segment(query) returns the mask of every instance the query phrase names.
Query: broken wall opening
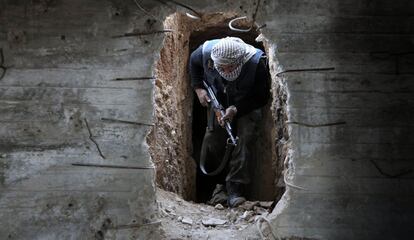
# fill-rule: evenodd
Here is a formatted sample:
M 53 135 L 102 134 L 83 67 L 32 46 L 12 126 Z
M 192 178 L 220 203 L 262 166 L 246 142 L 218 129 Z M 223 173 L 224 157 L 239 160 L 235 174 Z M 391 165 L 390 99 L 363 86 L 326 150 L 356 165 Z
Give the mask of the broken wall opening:
M 206 110 L 200 105 L 191 88 L 188 70 L 189 54 L 206 40 L 232 36 L 239 37 L 248 43 L 267 52 L 263 44 L 254 41 L 259 34 L 256 30 L 245 33 L 232 31 L 228 27 L 228 22 L 237 16 L 233 13 L 226 13 L 206 14 L 199 20 L 192 19 L 182 14 L 177 13 L 170 16 L 165 20 L 164 27 L 173 31 L 166 34 L 163 47 L 160 53 L 160 57 L 156 65 L 156 74 L 154 98 L 155 102 L 155 124 L 147 139 L 150 149 L 151 156 L 156 166 L 156 183 L 160 188 L 177 193 L 187 200 L 192 200 L 198 202 L 203 202 L 207 201 L 220 177 L 210 177 L 202 175 L 196 164 L 198 160 L 206 125 Z M 284 124 L 277 124 L 275 102 L 281 103 L 272 95 L 273 99 L 263 109 L 263 118 L 256 148 L 256 161 L 250 163 L 251 177 L 252 181 L 247 190 L 247 198 L 251 200 L 274 200 L 282 195 L 285 189 L 277 184 L 283 169 L 283 165 L 276 141 L 283 132 Z

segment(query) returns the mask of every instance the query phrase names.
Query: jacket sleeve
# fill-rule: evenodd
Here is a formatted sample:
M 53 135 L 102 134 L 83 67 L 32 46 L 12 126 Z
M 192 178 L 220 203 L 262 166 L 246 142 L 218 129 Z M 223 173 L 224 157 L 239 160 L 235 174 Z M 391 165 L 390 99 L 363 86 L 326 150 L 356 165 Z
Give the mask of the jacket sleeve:
M 202 60 L 202 45 L 193 51 L 190 57 L 190 63 L 189 65 L 190 71 L 191 85 L 193 89 L 198 88 L 203 88 L 204 72 L 204 70 Z
M 261 58 L 256 70 L 255 83 L 249 94 L 234 104 L 237 109 L 237 117 L 240 117 L 249 113 L 254 110 L 266 105 L 269 99 L 270 95 L 270 74 L 267 67 L 266 60 L 267 59 Z

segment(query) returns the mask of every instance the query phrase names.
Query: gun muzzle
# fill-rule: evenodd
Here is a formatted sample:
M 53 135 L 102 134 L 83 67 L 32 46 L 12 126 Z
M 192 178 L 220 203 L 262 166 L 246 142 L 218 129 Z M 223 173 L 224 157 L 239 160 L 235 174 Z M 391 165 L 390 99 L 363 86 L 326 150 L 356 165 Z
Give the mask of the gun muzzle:
M 225 127 L 226 130 L 229 136 L 227 143 L 230 144 L 231 144 L 235 146 L 237 145 L 237 140 L 238 140 L 237 136 L 236 138 L 233 136 L 231 127 L 230 123 L 226 122 Z

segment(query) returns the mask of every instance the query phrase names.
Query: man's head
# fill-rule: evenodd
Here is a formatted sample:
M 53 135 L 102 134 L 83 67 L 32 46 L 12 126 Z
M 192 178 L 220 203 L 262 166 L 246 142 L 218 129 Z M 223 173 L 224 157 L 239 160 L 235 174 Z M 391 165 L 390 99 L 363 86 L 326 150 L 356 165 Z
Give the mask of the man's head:
M 214 63 L 214 67 L 219 73 L 222 77 L 229 81 L 233 81 L 238 78 L 241 72 L 243 64 L 247 62 L 256 51 L 253 47 L 243 42 L 240 38 L 230 37 L 225 37 L 227 38 L 220 39 L 217 44 L 213 46 L 211 53 L 211 57 Z

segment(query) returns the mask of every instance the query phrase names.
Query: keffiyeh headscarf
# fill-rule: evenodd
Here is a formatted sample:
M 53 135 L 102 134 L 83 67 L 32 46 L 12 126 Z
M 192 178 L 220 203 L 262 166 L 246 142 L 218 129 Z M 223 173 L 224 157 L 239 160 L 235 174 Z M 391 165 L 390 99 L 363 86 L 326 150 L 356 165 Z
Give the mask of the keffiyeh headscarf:
M 240 38 L 232 37 L 227 37 L 219 40 L 217 44 L 213 46 L 211 53 L 211 57 L 214 63 L 214 66 L 221 76 L 228 81 L 233 81 L 237 79 L 241 72 L 243 65 L 256 53 L 256 49 L 252 46 L 243 42 Z M 226 73 L 219 67 L 225 65 L 234 65 L 236 66 L 233 71 L 229 73 Z

